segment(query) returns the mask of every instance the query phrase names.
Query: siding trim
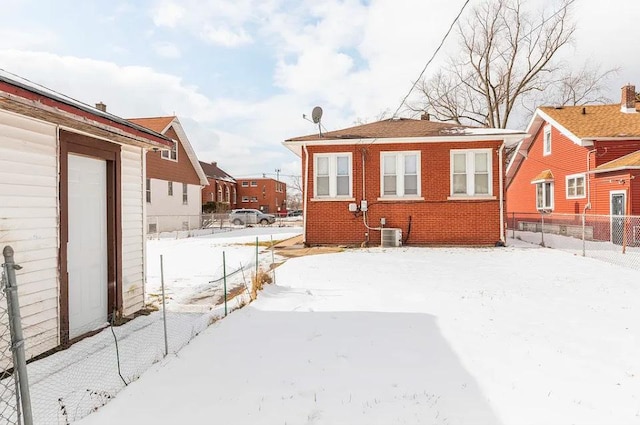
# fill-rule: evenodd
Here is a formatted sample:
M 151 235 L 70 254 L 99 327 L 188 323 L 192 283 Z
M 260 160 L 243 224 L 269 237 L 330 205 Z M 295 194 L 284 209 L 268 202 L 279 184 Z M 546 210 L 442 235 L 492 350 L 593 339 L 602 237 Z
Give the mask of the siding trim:
M 60 334 L 61 344 L 69 343 L 69 284 L 67 266 L 67 250 L 69 225 L 68 218 L 68 153 L 76 153 L 106 160 L 107 164 L 107 254 L 108 286 L 107 317 L 112 318 L 112 313 L 121 314 L 122 306 L 122 241 L 121 194 L 119 189 L 121 185 L 121 148 L 119 144 L 106 142 L 81 134 L 61 130 L 58 137 L 60 161 L 60 184 L 59 188 L 60 210 L 60 239 L 61 243 L 59 259 L 60 281 Z

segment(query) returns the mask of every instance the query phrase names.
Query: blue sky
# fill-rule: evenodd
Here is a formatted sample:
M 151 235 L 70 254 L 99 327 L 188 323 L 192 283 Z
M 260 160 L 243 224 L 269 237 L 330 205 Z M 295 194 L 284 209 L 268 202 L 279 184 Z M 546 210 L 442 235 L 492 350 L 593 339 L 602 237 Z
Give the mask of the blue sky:
M 111 112 L 124 117 L 178 115 L 200 160 L 218 162 L 221 167 L 236 177 L 266 174 L 300 174 L 300 160 L 281 145 L 283 139 L 313 133 L 316 127 L 301 118 L 319 104 L 324 110 L 323 125 L 330 130 L 351 126 L 357 121 L 372 121 L 383 112 L 395 110 L 440 40 L 464 0 L 221 0 L 71 1 L 14 0 L 3 5 L 3 25 L 0 31 L 0 67 L 92 105 L 102 100 Z M 617 67 L 621 70 L 609 82 L 608 96 L 617 103 L 620 87 L 628 82 L 640 85 L 640 57 L 632 46 L 635 40 L 634 17 L 640 16 L 640 2 L 633 0 L 610 2 L 579 0 L 574 15 L 578 27 L 574 45 L 564 52 L 568 63 L 578 63 L 590 57 L 606 68 Z M 526 0 L 536 8 L 555 0 Z M 427 73 L 435 71 L 445 56 L 441 54 Z M 453 37 L 444 52 L 456 49 Z

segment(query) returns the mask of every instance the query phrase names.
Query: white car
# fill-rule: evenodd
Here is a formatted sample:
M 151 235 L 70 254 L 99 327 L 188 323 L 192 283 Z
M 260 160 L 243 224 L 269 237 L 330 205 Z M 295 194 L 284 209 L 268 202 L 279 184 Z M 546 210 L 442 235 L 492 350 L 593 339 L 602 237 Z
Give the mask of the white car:
M 229 217 L 230 222 L 236 225 L 257 224 L 267 225 L 275 223 L 275 216 L 271 214 L 266 214 L 256 209 L 235 209 L 230 212 Z

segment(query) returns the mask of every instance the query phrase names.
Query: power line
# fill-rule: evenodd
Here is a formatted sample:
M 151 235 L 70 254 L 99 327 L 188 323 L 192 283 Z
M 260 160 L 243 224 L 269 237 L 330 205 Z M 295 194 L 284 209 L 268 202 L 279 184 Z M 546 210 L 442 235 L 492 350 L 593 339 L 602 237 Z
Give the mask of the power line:
M 415 88 L 418 82 L 422 77 L 426 70 L 442 47 L 456 23 L 457 23 L 464 10 L 470 1 L 471 0 L 466 0 L 459 12 L 451 24 L 449 28 L 442 39 L 440 43 L 432 55 L 423 68 L 418 77 L 414 82 L 411 87 L 409 91 L 404 98 L 392 116 L 392 119 L 395 118 L 402 107 Z

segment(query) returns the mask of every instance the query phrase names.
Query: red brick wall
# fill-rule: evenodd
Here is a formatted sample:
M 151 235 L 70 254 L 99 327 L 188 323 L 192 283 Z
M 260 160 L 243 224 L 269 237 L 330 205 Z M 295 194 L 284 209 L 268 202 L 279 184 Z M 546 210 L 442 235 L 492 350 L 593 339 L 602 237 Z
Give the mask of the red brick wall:
M 271 214 L 286 213 L 286 184 L 270 178 L 249 178 L 247 179 L 237 179 L 238 199 L 238 208 L 251 208 L 260 209 Z M 248 197 L 250 202 L 242 202 L 242 197 Z M 252 197 L 258 198 L 256 202 L 251 202 Z M 243 187 L 243 182 L 247 183 L 249 187 Z M 251 186 L 251 182 L 256 182 L 257 186 Z M 278 183 L 282 191 L 276 190 Z
M 372 245 L 380 244 L 380 231 L 366 229 L 362 214 L 355 215 L 347 210 L 349 203 L 367 199 L 369 210 L 367 214 L 369 227 L 379 227 L 381 217 L 386 219 L 385 227 L 401 228 L 404 240 L 408 236 L 407 244 L 472 245 L 491 245 L 500 240 L 499 199 L 499 168 L 498 151 L 501 141 L 464 143 L 378 144 L 339 146 L 309 146 L 308 150 L 310 155 L 309 168 L 309 186 L 305 193 L 307 200 L 307 218 L 306 243 L 310 245 L 323 244 L 360 244 L 368 238 Z M 493 192 L 496 200 L 446 200 L 450 195 L 450 149 L 475 149 L 493 148 L 492 162 Z M 421 195 L 425 200 L 413 201 L 380 201 L 380 153 L 391 151 L 410 151 L 421 150 Z M 313 155 L 317 153 L 333 153 L 352 152 L 353 193 L 355 200 L 339 201 L 320 201 L 312 200 L 314 189 Z M 363 196 L 363 175 L 362 156 L 364 152 L 365 158 L 365 196 Z M 303 151 L 302 164 L 304 177 L 305 156 Z M 412 228 L 408 234 L 410 219 Z
M 209 185 L 202 188 L 202 201 L 203 205 L 213 201 L 219 203 L 218 188 L 222 186 L 222 202 L 225 202 L 226 198 L 226 188 L 229 187 L 229 209 L 233 209 L 238 208 L 238 204 L 240 203 L 240 199 L 238 196 L 236 183 L 216 179 L 208 177 Z M 234 203 L 234 198 L 233 193 L 235 188 L 236 192 L 236 203 Z
M 200 184 L 200 180 L 182 144 L 178 143 L 177 161 L 161 158 L 161 151 L 148 151 L 146 158 L 146 168 L 147 178 L 152 178 L 169 181 L 198 185 Z M 177 135 L 171 126 L 165 135 L 175 140 L 178 140 Z

